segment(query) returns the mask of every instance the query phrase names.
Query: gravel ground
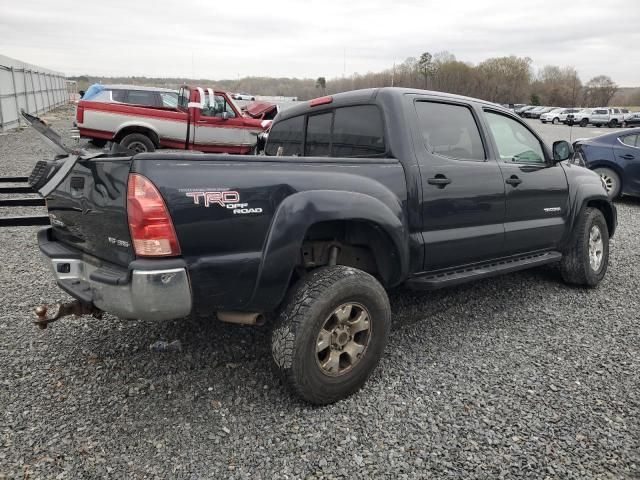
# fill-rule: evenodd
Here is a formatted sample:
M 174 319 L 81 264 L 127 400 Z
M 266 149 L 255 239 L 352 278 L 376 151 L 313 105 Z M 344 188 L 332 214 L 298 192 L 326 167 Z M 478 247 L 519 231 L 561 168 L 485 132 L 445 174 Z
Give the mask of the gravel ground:
M 43 332 L 30 324 L 35 304 L 65 299 L 40 259 L 35 242 L 36 227 L 1 228 L 0 371 L 0 478 L 360 478 L 640 478 L 640 302 L 639 199 L 618 201 L 619 230 L 612 243 L 609 273 L 599 288 L 588 290 L 563 286 L 556 268 L 547 267 L 428 294 L 397 291 L 391 293 L 394 327 L 384 359 L 364 389 L 354 396 L 329 407 L 311 408 L 290 395 L 271 372 L 267 329 L 224 325 L 208 319 L 165 322 L 122 321 L 115 318 L 62 320 Z M 28 174 L 35 160 L 51 156 L 31 132 L 27 130 L 0 135 L 0 174 Z M 152 353 L 148 346 L 159 339 L 181 341 L 182 352 Z M 60 111 L 49 118 L 61 131 L 69 126 L 69 111 Z

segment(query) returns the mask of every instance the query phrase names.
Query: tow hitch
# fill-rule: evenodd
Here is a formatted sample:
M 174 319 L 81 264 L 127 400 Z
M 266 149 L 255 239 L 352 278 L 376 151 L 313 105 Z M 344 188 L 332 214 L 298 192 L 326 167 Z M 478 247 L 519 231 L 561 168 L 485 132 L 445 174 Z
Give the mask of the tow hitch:
M 56 305 L 56 312 L 54 315 L 48 316 L 48 307 L 43 305 L 36 307 L 35 314 L 39 318 L 33 322 L 41 329 L 46 329 L 49 323 L 51 323 L 63 317 L 71 315 L 78 316 L 91 314 L 94 318 L 101 319 L 103 312 L 92 305 L 88 305 L 83 303 L 78 300 Z

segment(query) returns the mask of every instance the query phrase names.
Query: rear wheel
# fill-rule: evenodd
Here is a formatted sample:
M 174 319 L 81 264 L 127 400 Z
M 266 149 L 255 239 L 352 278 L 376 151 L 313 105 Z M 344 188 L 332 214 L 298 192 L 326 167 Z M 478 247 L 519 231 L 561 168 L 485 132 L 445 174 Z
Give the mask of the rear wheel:
M 120 142 L 122 146 L 137 153 L 150 152 L 155 152 L 155 146 L 149 137 L 143 134 L 139 133 L 133 133 L 124 137 Z
M 334 266 L 318 269 L 300 280 L 290 291 L 272 332 L 272 355 L 276 368 L 286 384 L 303 399 L 314 404 L 328 404 L 349 396 L 361 388 L 378 363 L 386 344 L 390 327 L 390 307 L 386 291 L 375 278 L 364 272 L 350 267 Z
M 616 128 L 618 124 L 618 121 L 616 119 L 612 119 L 609 123 L 608 126 L 611 128 Z
M 578 220 L 574 234 L 573 242 L 570 248 L 564 255 L 561 262 L 561 273 L 564 281 L 568 283 L 593 287 L 597 286 L 604 277 L 608 266 L 609 252 L 609 241 L 608 228 L 604 216 L 600 210 L 593 208 L 586 208 Z
M 555 125 L 559 123 L 559 117 L 558 119 L 557 117 L 553 119 L 552 122 Z
M 621 182 L 620 177 L 613 169 L 601 167 L 593 170 L 600 176 L 603 181 L 608 195 L 611 200 L 616 199 L 620 195 L 621 187 Z

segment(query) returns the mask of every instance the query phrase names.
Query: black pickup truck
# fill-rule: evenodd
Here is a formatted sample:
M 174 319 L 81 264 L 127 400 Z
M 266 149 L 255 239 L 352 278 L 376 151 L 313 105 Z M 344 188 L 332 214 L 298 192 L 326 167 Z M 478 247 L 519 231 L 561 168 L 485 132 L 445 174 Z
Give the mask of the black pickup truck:
M 30 181 L 46 198 L 52 226 L 38 233 L 39 248 L 51 263 L 58 285 L 78 300 L 59 314 L 108 312 L 123 318 L 157 320 L 216 314 L 219 320 L 247 324 L 272 323 L 272 357 L 285 382 L 307 401 L 323 405 L 358 391 L 379 361 L 389 334 L 391 312 L 385 289 L 399 285 L 418 290 L 429 290 L 558 261 L 564 282 L 594 287 L 604 278 L 609 258 L 609 241 L 617 225 L 616 212 L 597 173 L 564 161 L 573 153 L 568 142 L 556 142 L 551 149 L 520 118 L 495 104 L 449 94 L 397 88 L 360 90 L 317 99 L 282 111 L 275 120 L 262 156 L 239 156 L 187 153 L 149 153 L 134 155 L 69 156 L 38 164 Z M 40 322 L 52 321 L 41 308 Z

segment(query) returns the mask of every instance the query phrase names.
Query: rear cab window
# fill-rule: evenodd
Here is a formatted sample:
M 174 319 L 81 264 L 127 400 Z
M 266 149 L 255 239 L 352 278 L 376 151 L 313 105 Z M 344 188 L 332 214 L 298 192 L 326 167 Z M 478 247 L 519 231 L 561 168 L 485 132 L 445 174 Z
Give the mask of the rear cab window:
M 291 156 L 303 156 L 304 130 L 304 122 L 305 118 L 302 114 L 301 116 L 294 117 L 277 122 L 272 128 L 269 134 L 268 141 L 265 150 L 266 155 L 274 156 L 278 155 Z
M 460 160 L 486 161 L 486 155 L 477 123 L 470 108 L 466 106 L 439 102 L 418 100 L 415 104 L 418 119 L 418 123 L 425 145 L 430 152 L 434 154 Z
M 341 107 L 316 113 L 313 112 L 279 121 L 271 129 L 265 151 L 266 155 L 297 155 L 313 157 L 329 157 L 350 158 L 383 156 L 386 152 L 382 114 L 376 105 L 358 105 Z

